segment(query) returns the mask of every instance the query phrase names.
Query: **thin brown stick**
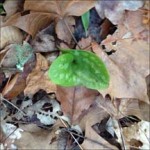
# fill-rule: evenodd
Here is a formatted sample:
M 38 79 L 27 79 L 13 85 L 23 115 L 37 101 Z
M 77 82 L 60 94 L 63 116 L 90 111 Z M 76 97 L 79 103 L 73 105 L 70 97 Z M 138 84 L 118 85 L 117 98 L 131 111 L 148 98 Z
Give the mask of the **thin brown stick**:
M 74 41 L 79 48 L 80 49 L 82 49 L 75 38 L 70 28 L 65 19 L 62 19 L 67 28 L 71 35 Z
M 81 150 L 83 150 L 83 149 L 74 136 L 70 131 L 68 131 L 69 133 L 78 145 Z M 64 120 L 59 117 L 60 120 L 65 127 L 68 128 L 68 127 L 64 121 L 62 121 Z

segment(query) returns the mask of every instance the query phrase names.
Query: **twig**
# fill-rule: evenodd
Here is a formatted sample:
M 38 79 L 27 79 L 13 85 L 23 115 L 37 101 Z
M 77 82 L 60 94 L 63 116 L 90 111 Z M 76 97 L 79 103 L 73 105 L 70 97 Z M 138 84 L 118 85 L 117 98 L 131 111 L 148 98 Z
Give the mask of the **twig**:
M 121 137 L 123 149 L 126 150 L 127 150 L 125 146 L 125 143 L 124 138 L 122 133 L 122 129 L 120 124 L 118 120 L 117 121 L 119 128 Z
M 15 131 L 19 128 L 15 127 L 17 128 L 13 131 L 3 140 L 2 141 L 1 143 L 4 143 Z
M 80 49 L 82 49 L 75 38 L 72 32 L 65 19 L 62 19 L 67 28 L 71 35 L 76 44 L 79 48 Z
M 3 94 L 0 94 L 3 101 L 7 102 L 8 103 L 18 110 L 19 111 L 24 115 L 26 116 L 26 114 L 19 108 L 12 103 L 10 102 L 1 95 Z
M 78 145 L 81 150 L 83 150 L 83 149 L 76 139 L 72 133 L 68 130 L 69 133 Z M 62 121 L 64 120 L 59 117 L 60 120 L 65 127 L 68 128 L 68 127 L 64 121 Z

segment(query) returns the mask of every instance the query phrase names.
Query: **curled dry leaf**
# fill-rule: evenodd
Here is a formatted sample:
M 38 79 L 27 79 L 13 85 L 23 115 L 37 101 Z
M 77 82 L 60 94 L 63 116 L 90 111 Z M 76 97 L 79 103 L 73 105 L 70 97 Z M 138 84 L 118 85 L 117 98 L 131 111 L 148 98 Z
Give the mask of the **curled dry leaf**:
M 98 94 L 99 93 L 95 90 L 88 89 L 84 87 L 67 88 L 63 87 L 57 86 L 57 90 L 56 94 L 57 98 L 61 103 L 62 109 L 64 113 L 70 117 L 71 117 L 72 121 L 74 121 L 78 119 L 90 106 L 94 101 L 96 97 Z
M 56 90 L 56 85 L 51 82 L 48 78 L 48 76 L 47 71 L 49 67 L 48 65 L 48 61 L 44 58 L 46 57 L 42 56 L 39 52 L 38 54 L 37 52 L 36 57 L 37 60 L 35 69 L 33 69 L 33 71 L 29 74 L 27 78 L 26 85 L 27 85 L 24 91 L 24 94 L 30 97 L 31 97 L 37 92 L 41 89 L 45 90 L 48 93 L 57 91 Z
M 19 29 L 13 26 L 8 26 L 4 27 L 1 27 L 0 30 L 1 37 L 0 38 L 0 49 L 4 48 L 6 45 L 14 43 L 22 43 L 23 39 L 23 35 Z
M 149 103 L 147 92 L 147 88 L 145 78 L 149 73 L 149 51 L 147 45 L 144 41 L 138 41 L 138 42 L 128 39 L 126 40 L 121 41 L 123 42 L 118 42 L 118 46 L 116 47 L 117 51 L 112 55 L 109 56 L 103 52 L 101 48 L 97 44 L 93 44 L 93 50 L 105 63 L 108 69 L 110 76 L 110 84 L 108 89 L 99 92 L 101 92 L 104 96 L 108 93 L 113 97 L 120 98 L 135 98 L 145 102 Z

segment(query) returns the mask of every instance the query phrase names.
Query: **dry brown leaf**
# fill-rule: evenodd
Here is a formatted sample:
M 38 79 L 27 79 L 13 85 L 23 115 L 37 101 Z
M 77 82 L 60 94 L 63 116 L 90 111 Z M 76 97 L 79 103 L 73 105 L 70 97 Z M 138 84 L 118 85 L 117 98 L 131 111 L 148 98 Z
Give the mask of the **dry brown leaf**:
M 54 51 L 56 50 L 55 41 L 54 37 L 50 34 L 50 31 L 53 30 L 53 24 L 52 24 L 45 29 L 39 32 L 33 40 L 31 44 L 34 50 L 34 52 L 49 52 Z
M 5 98 L 12 99 L 14 98 L 21 93 L 24 89 L 26 85 L 25 82 L 25 80 L 22 76 L 22 74 L 16 74 L 12 79 L 5 87 L 2 92 L 2 94 Z
M 91 50 L 91 46 L 92 38 L 90 36 L 87 38 L 83 38 L 79 41 L 77 47 L 76 45 L 76 49 L 80 49 L 81 48 L 82 49 Z M 78 46 L 79 44 L 80 48 Z
M 34 68 L 32 72 L 31 72 L 27 78 L 26 83 L 27 86 L 26 87 L 24 91 L 24 94 L 30 96 L 32 96 L 41 89 L 45 90 L 48 93 L 57 91 L 56 90 L 56 85 L 51 82 L 48 77 L 47 71 L 49 66 L 48 67 L 48 63 L 44 56 L 42 56 L 39 52 L 38 54 L 37 52 L 36 57 L 37 60 L 35 70 Z
M 96 9 L 98 13 L 101 18 L 108 18 L 113 24 L 117 24 L 121 22 L 124 18 L 125 17 L 124 14 L 126 10 L 129 10 L 134 11 L 138 9 L 143 6 L 144 2 L 141 0 L 137 0 L 139 1 L 113 1 L 113 3 L 109 3 L 109 1 L 97 1 L 96 5 L 95 6 Z
M 71 35 L 70 32 L 67 27 L 68 25 L 69 26 L 72 33 L 74 30 L 74 29 L 72 25 L 76 24 L 74 18 L 70 17 L 71 16 L 80 16 L 87 11 L 93 7 L 94 7 L 95 0 L 84 1 L 78 0 L 63 1 L 59 0 L 60 1 L 55 0 L 49 1 L 45 0 L 36 2 L 37 1 L 31 0 L 26 0 L 24 5 L 24 9 L 38 12 L 42 12 L 49 13 L 57 15 L 58 20 L 57 21 L 56 27 L 56 31 L 58 38 L 70 44 L 71 39 Z M 65 20 L 65 24 L 64 22 Z M 67 23 L 67 26 L 66 25 Z
M 30 73 L 34 66 L 34 61 L 35 57 L 34 56 L 29 60 L 28 61 L 24 66 L 24 68 L 23 72 L 22 72 L 15 74 L 13 78 L 7 83 L 2 92 L 2 94 L 5 98 L 12 99 L 19 95 L 24 90 L 26 86 L 26 79 L 29 73 Z M 8 70 L 9 72 L 9 67 Z
M 19 127 L 24 129 L 24 133 L 23 131 L 21 135 L 22 136 L 19 140 L 15 140 L 15 143 L 14 143 L 17 147 L 19 149 L 28 149 L 26 148 L 31 149 L 57 149 L 57 141 L 54 141 L 54 142 L 50 144 L 51 140 L 55 135 L 56 137 L 55 133 L 56 129 L 51 131 L 35 127 L 35 125 L 33 124 L 29 125 L 26 125 Z
M 23 0 L 13 0 L 15 1 L 9 0 L 5 0 L 4 4 L 3 5 L 4 8 L 6 12 L 6 16 L 5 19 L 6 19 L 17 12 L 22 6 L 23 2 Z
M 25 0 L 24 9 L 25 10 L 30 10 L 38 12 L 43 12 L 56 14 L 59 16 L 57 17 L 63 18 L 65 16 L 80 16 L 87 11 L 93 7 L 94 7 L 95 1 L 96 0 L 81 1 L 83 0 L 71 0 L 67 1 L 57 0 L 52 0 L 48 1 L 46 0 L 38 1 L 38 2 L 34 0 Z
M 96 105 L 92 107 L 89 112 L 81 121 L 82 126 L 85 128 L 85 135 L 86 139 L 84 141 L 81 146 L 84 148 L 82 149 L 92 149 L 96 150 L 103 149 L 107 149 L 112 150 L 117 149 L 116 147 L 110 144 L 104 139 L 93 130 L 92 126 L 97 123 L 102 121 L 104 118 L 108 116 L 108 113 L 104 111 L 105 110 L 98 108 Z
M 102 98 L 102 96 L 98 96 L 96 100 L 97 105 L 101 108 L 105 110 L 108 114 L 116 119 L 119 119 L 124 117 L 127 116 L 131 115 L 136 116 L 141 119 L 143 118 L 141 114 L 141 112 L 139 106 L 139 101 L 136 99 L 117 99 L 111 100 L 107 98 Z
M 62 20 L 59 20 L 57 24 L 56 23 L 56 27 L 55 27 L 58 38 L 64 41 L 65 42 L 67 42 L 69 44 L 71 41 L 72 37 L 65 23 L 66 21 L 69 28 L 72 33 L 74 32 L 74 28 L 73 25 L 75 25 L 75 19 L 72 17 L 67 17 Z
M 114 45 L 111 43 L 118 41 L 123 41 L 125 39 L 142 40 L 147 41 L 147 44 L 149 44 L 149 29 L 143 22 L 144 10 L 142 11 L 143 10 L 139 11 L 140 10 L 136 11 L 129 11 L 125 13 L 125 17 L 124 21 L 117 26 L 117 30 L 115 32 L 111 37 L 111 35 L 107 36 L 107 38 L 101 43 L 105 45 L 106 49 L 115 49 Z
M 22 43 L 23 39 L 23 35 L 19 29 L 13 26 L 7 26 L 5 27 L 1 27 L 0 30 L 0 36 L 1 34 L 0 39 L 0 49 L 4 48 L 6 45 L 14 43 Z
M 137 123 L 132 125 L 133 126 L 123 128 L 122 133 L 125 141 L 126 147 L 127 149 L 131 149 L 131 147 L 138 147 L 135 149 L 139 149 L 148 150 L 150 145 L 149 142 L 150 136 L 149 132 L 150 134 L 150 123 L 145 121 L 141 121 Z
M 33 12 L 29 12 L 29 14 L 23 15 L 21 13 L 17 13 L 9 18 L 3 25 L 4 26 L 12 25 L 17 27 L 23 30 L 34 37 L 38 31 L 43 29 L 44 28 L 48 26 L 55 17 L 55 15 L 53 14 L 43 13 Z
M 101 48 L 96 44 L 93 44 L 93 50 L 105 63 L 109 71 L 110 75 L 110 84 L 109 88 L 100 92 L 106 95 L 108 92 L 112 97 L 121 98 L 134 98 L 139 99 L 142 101 L 149 103 L 147 92 L 147 88 L 145 78 L 149 73 L 149 48 L 147 44 L 147 42 L 141 40 L 137 41 L 133 41 L 130 39 L 122 40 L 124 41 L 117 42 L 117 46 L 116 47 L 114 46 L 117 51 L 112 55 L 109 56 L 103 52 Z
M 90 106 L 94 101 L 98 93 L 97 91 L 88 89 L 84 87 L 67 88 L 63 87 L 57 86 L 57 90 L 56 94 L 57 98 L 61 103 L 62 109 L 65 114 L 69 116 L 72 120 L 73 121 L 77 120 L 84 112 L 84 111 L 88 110 L 88 109 Z M 74 95 L 74 91 L 75 93 L 75 98 Z
M 2 67 L 15 68 L 17 63 L 18 63 L 17 54 L 17 52 L 15 48 L 15 44 L 12 44 L 8 45 L 5 49 L 6 51 L 7 49 L 7 51 L 2 59 L 0 59 L 0 64 Z

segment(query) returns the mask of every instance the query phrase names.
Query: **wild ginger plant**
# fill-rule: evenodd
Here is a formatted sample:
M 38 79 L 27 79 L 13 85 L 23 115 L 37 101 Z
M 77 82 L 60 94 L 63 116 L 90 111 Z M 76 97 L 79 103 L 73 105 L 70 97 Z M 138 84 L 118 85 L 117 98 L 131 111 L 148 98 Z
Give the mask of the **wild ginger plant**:
M 97 56 L 94 53 L 82 50 L 66 49 L 62 49 L 62 53 L 51 65 L 48 72 L 48 75 L 51 81 L 58 85 L 65 86 L 65 87 L 80 86 L 84 86 L 91 89 L 104 89 L 108 88 L 110 79 L 109 74 L 105 65 L 101 59 Z

